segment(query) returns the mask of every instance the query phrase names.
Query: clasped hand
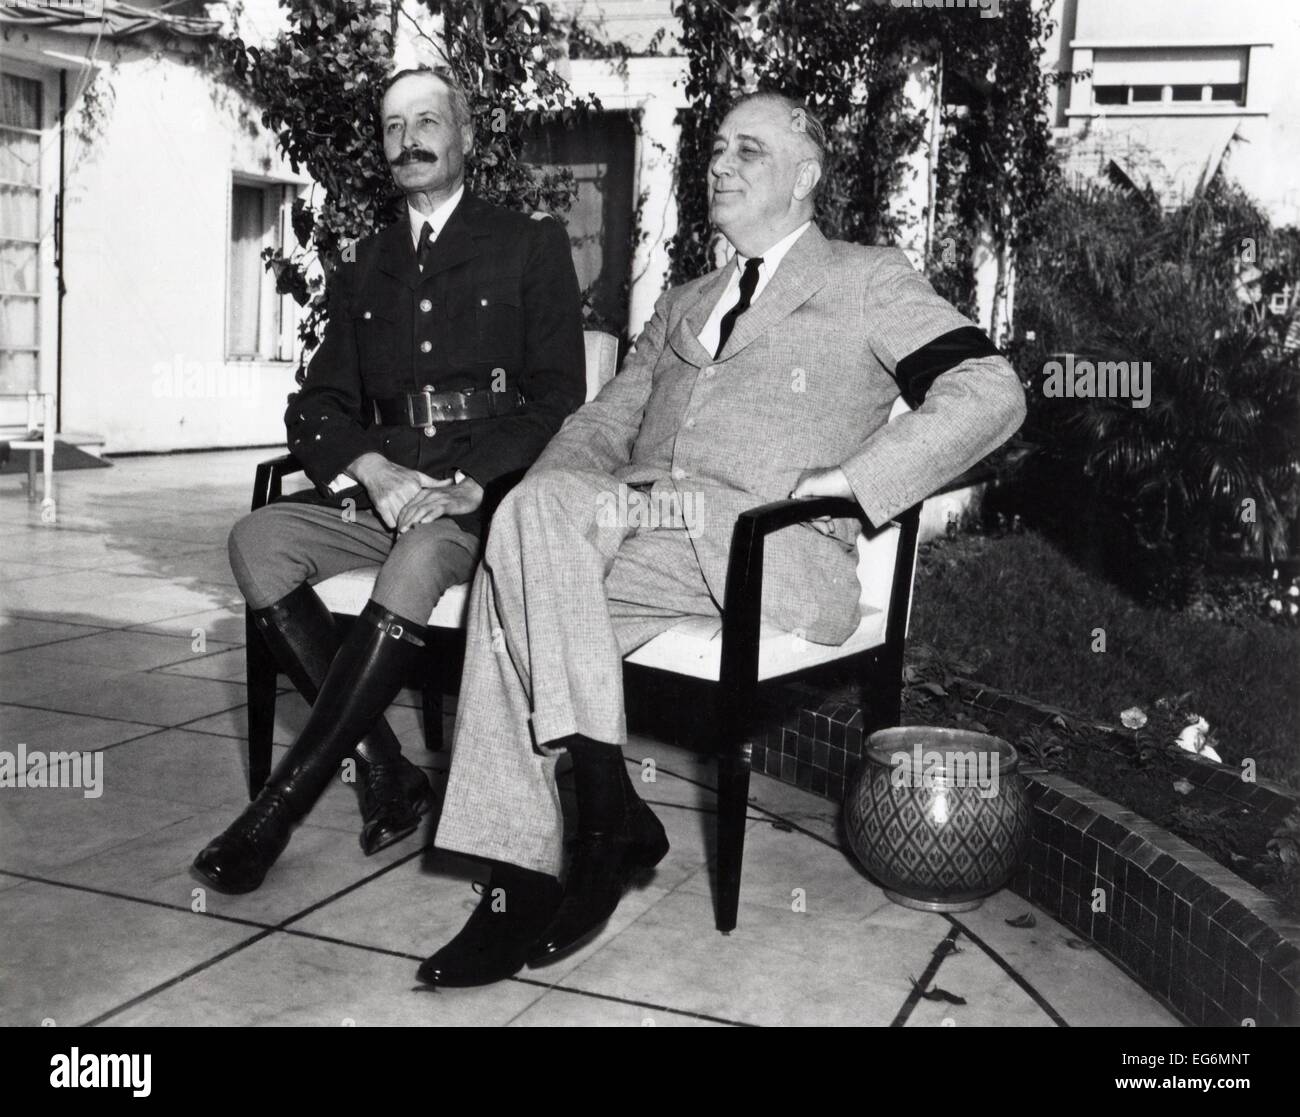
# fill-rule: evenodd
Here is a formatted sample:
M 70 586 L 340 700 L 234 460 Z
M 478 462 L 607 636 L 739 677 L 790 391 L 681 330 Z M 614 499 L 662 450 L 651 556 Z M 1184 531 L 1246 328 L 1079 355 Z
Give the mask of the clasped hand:
M 436 480 L 418 471 L 394 463 L 375 452 L 360 456 L 347 470 L 366 490 L 376 513 L 387 527 L 402 533 L 419 524 L 429 522 L 448 515 L 463 515 L 477 510 L 483 501 L 483 488 L 468 476 L 458 483 L 448 479 Z

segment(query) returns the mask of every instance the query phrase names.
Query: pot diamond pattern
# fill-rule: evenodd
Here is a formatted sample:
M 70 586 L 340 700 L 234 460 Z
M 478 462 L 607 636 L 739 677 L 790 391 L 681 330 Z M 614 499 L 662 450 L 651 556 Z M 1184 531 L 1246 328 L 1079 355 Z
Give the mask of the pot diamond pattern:
M 853 850 L 870 874 L 888 889 L 929 904 L 958 903 L 986 896 L 1003 886 L 1026 853 L 1029 836 L 1029 811 L 1020 776 L 1012 770 L 1003 772 L 994 795 L 983 796 L 977 786 L 897 786 L 892 767 L 869 756 L 845 800 L 846 827 Z

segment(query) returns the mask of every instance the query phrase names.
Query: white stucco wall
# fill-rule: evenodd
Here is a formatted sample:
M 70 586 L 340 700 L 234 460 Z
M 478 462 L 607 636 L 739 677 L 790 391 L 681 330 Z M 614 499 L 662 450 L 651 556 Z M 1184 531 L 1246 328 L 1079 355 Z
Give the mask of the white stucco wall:
M 102 432 L 106 451 L 157 450 L 280 442 L 284 399 L 293 386 L 293 362 L 227 362 L 225 333 L 230 194 L 235 172 L 272 182 L 302 181 L 279 158 L 272 142 L 242 110 L 241 102 L 196 66 L 127 50 L 108 76 L 115 95 L 104 133 L 84 154 L 67 181 L 66 216 L 67 257 L 63 363 L 64 429 Z

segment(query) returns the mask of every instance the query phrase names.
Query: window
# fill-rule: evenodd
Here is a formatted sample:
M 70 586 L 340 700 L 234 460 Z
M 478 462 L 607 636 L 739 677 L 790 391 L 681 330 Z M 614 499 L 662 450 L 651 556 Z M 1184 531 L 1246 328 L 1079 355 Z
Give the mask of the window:
M 1185 108 L 1208 104 L 1218 107 L 1246 105 L 1247 49 L 1242 47 L 1216 48 L 1120 48 L 1096 50 L 1093 65 L 1093 101 L 1095 106 L 1162 105 Z
M 0 393 L 21 393 L 38 388 L 39 329 L 40 179 L 42 88 L 40 81 L 11 74 L 0 74 Z
M 293 312 L 290 298 L 276 294 L 274 274 L 267 271 L 262 254 L 266 248 L 279 249 L 285 242 L 284 233 L 292 200 L 291 187 L 236 181 L 232 185 L 230 211 L 231 215 L 227 305 L 227 356 L 231 359 L 254 360 L 288 360 L 293 356 Z
M 1245 98 L 1246 88 L 1244 82 L 1235 84 L 1214 84 L 1210 86 L 1210 101 L 1220 103 L 1224 103 L 1241 106 L 1245 104 Z

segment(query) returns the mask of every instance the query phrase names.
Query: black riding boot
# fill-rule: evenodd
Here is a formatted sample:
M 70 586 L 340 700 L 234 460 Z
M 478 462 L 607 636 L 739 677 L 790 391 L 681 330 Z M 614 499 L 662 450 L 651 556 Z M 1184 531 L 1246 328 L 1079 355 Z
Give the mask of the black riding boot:
M 565 878 L 563 898 L 555 915 L 529 954 L 529 966 L 539 966 L 553 961 L 590 941 L 610 918 L 636 873 L 654 867 L 667 854 L 669 843 L 661 823 L 638 796 L 628 776 L 621 747 L 576 736 L 567 743 L 573 762 L 578 813 L 578 824 L 571 861 Z
M 364 852 L 369 856 L 415 832 L 432 799 L 426 775 L 402 755 L 400 744 L 385 720 L 381 718 L 356 748 L 358 770 L 362 777 L 360 794 L 363 823 L 359 841 Z M 253 619 L 281 669 L 308 703 L 313 703 L 342 643 L 329 611 L 310 585 L 304 584 L 271 605 L 252 612 Z
M 425 630 L 369 601 L 332 662 L 303 731 L 252 804 L 194 860 L 194 869 L 221 892 L 242 893 L 255 890 L 288 842 L 292 825 L 303 818 L 325 790 L 341 763 L 388 708 L 424 644 Z

